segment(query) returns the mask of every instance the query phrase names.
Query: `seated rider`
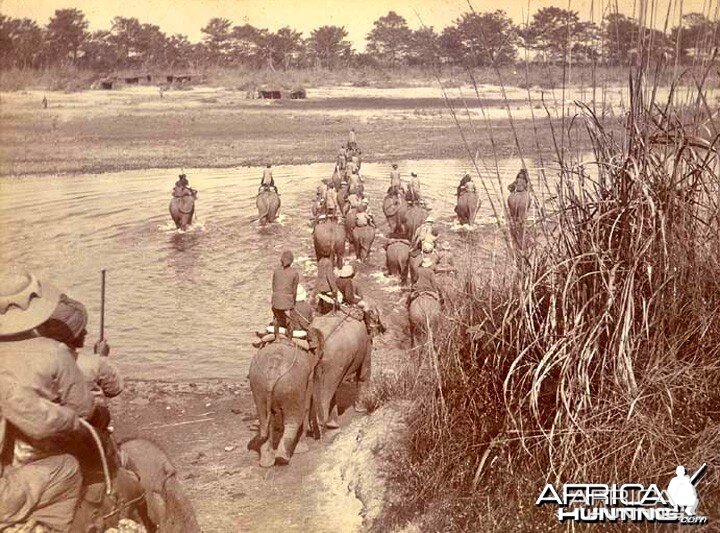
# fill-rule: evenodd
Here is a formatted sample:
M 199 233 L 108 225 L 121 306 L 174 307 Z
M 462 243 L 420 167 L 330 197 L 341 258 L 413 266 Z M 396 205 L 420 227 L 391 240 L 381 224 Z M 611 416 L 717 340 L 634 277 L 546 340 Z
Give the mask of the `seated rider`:
M 172 194 L 173 197 L 193 196 L 197 196 L 197 191 L 189 187 L 189 183 L 187 179 L 186 174 L 182 173 L 179 176 L 174 186 Z
M 437 229 L 433 227 L 435 220 L 433 216 L 429 215 L 425 220 L 421 226 L 417 228 L 413 237 L 412 244 L 412 249 L 421 249 L 423 242 L 430 242 L 434 244 L 438 237 L 438 233 Z
M 402 189 L 402 183 L 400 171 L 398 169 L 398 165 L 395 163 L 392 164 L 392 169 L 390 173 L 390 187 L 399 192 L 400 189 Z
M 50 317 L 59 301 L 60 291 L 23 270 L 9 268 L 0 274 L 0 330 L 0 452 L 0 513 L 0 530 L 29 522 L 36 522 L 51 531 L 69 531 L 80 497 L 83 478 L 78 461 L 70 452 L 67 445 L 83 438 L 80 418 L 91 416 L 94 410 L 94 401 L 85 379 L 66 345 L 51 339 L 39 337 L 34 330 Z
M 95 345 L 93 352 L 83 348 L 87 332 L 86 327 L 88 319 L 88 312 L 82 303 L 63 294 L 53 313 L 47 321 L 36 329 L 41 336 L 53 339 L 64 344 L 71 350 L 79 367 L 85 376 L 89 387 L 95 397 L 96 411 L 94 417 L 107 416 L 107 420 L 103 421 L 98 420 L 97 426 L 104 429 L 109 421 L 109 416 L 105 399 L 115 397 L 123 391 L 123 380 L 119 371 L 108 359 L 110 348 L 106 340 L 99 340 Z
M 435 295 L 439 301 L 441 294 L 440 287 L 436 280 L 434 271 L 432 267 L 434 263 L 430 256 L 425 256 L 417 270 L 417 277 L 412 286 L 410 295 L 408 299 L 408 306 L 419 294 L 427 293 Z
M 337 284 L 338 291 L 342 294 L 342 300 L 345 304 L 353 306 L 358 306 L 362 307 L 363 301 L 362 293 L 360 292 L 359 288 L 355 286 L 353 279 L 355 275 L 355 270 L 351 264 L 347 264 L 343 266 L 338 275 Z
M 326 214 L 332 217 L 337 216 L 339 209 L 338 202 L 337 189 L 331 184 L 328 188 L 326 193 L 325 200 L 325 204 Z
M 325 198 L 327 191 L 327 186 L 319 185 L 316 190 L 316 196 L 313 201 L 312 208 L 312 214 L 314 219 L 317 220 L 318 217 L 325 212 Z
M 369 202 L 367 198 L 363 198 L 361 201 L 361 205 L 358 209 L 358 212 L 365 215 L 367 219 L 369 225 L 375 228 L 377 227 L 374 218 L 373 214 L 369 211 Z
M 420 184 L 419 179 L 416 173 L 412 171 L 410 182 L 407 187 L 406 198 L 409 204 L 421 204 Z
M 271 168 L 271 164 L 267 164 L 265 169 L 263 171 L 263 175 L 261 179 L 261 183 L 258 192 L 261 192 L 267 190 L 273 190 L 277 193 L 278 191 L 275 185 L 273 176 Z
M 318 312 L 321 314 L 326 314 L 334 310 L 336 304 L 337 292 L 338 288 L 336 282 L 332 259 L 329 257 L 323 257 L 319 259 L 317 267 L 317 279 L 315 287 L 315 291 L 318 296 Z
M 337 158 L 336 162 L 336 166 L 337 170 L 345 170 L 347 162 L 346 150 L 344 145 L 341 145 Z
M 460 181 L 460 182 L 457 188 L 456 196 L 460 196 L 466 189 L 466 185 L 472 181 L 470 174 L 466 173 Z
M 360 207 L 361 203 L 361 199 L 355 191 L 352 192 L 352 193 L 347 196 L 346 201 L 349 205 L 351 209 L 356 209 L 356 210 Z

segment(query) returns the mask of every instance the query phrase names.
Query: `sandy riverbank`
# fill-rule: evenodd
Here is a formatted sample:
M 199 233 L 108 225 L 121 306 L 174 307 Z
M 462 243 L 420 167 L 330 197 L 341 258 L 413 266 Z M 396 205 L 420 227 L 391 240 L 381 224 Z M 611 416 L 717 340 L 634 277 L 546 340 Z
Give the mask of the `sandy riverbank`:
M 10 175 L 107 172 L 144 168 L 225 167 L 265 164 L 296 164 L 331 160 L 351 126 L 356 128 L 366 161 L 429 158 L 467 158 L 476 153 L 504 157 L 518 155 L 517 143 L 528 154 L 552 157 L 550 123 L 545 105 L 555 121 L 561 121 L 563 94 L 557 91 L 529 91 L 513 88 L 503 93 L 497 86 L 481 85 L 476 93 L 473 87 L 448 88 L 445 94 L 438 86 L 389 89 L 344 87 L 310 89 L 307 100 L 252 100 L 242 91 L 203 87 L 167 92 L 162 99 L 156 88 L 144 87 L 113 91 L 90 91 L 48 94 L 49 108 L 41 107 L 42 91 L 26 91 L 0 94 L 0 175 Z M 625 94 L 618 88 L 595 94 L 597 105 L 610 113 L 622 113 Z M 592 100 L 592 90 L 579 88 L 564 94 L 567 117 L 576 113 L 573 99 Z M 587 144 L 582 135 L 573 141 L 578 150 Z M 459 133 L 457 122 L 465 129 L 464 137 Z

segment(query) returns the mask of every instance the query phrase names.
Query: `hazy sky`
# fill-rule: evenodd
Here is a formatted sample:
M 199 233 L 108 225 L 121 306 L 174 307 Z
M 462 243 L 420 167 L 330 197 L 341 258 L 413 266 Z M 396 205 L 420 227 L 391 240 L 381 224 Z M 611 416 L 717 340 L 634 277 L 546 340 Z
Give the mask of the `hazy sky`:
M 195 42 L 202 37 L 200 30 L 211 17 L 224 17 L 238 24 L 248 23 L 257 27 L 275 30 L 283 26 L 289 26 L 304 33 L 306 38 L 312 29 L 322 25 L 337 25 L 345 27 L 355 48 L 359 50 L 364 49 L 364 40 L 375 20 L 393 10 L 405 17 L 412 28 L 420 27 L 420 18 L 424 24 L 440 29 L 450 24 L 460 15 L 469 10 L 466 0 L 0 0 L 0 12 L 13 17 L 29 17 L 45 25 L 57 8 L 76 7 L 84 12 L 92 30 L 109 28 L 113 16 L 137 17 L 140 21 L 156 24 L 167 34 L 182 33 Z M 553 5 L 568 8 L 568 0 L 472 0 L 475 11 L 505 10 L 515 22 L 519 23 L 539 8 Z M 596 21 L 604 5 L 608 5 L 611 0 L 571 0 L 570 8 L 580 13 L 581 17 L 589 19 L 594 7 Z M 673 21 L 677 22 L 677 10 L 680 0 L 657 0 L 659 6 L 656 25 L 662 27 L 670 3 Z M 683 12 L 714 10 L 719 0 L 683 0 Z M 631 15 L 635 5 L 643 0 L 617 0 L 620 10 Z

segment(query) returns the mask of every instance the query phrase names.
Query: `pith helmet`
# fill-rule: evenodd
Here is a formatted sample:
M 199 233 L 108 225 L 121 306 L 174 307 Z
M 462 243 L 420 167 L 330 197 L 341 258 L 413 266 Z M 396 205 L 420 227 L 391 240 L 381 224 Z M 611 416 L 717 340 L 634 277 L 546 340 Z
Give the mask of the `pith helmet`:
M 60 299 L 60 291 L 50 283 L 42 282 L 32 274 L 22 269 L 11 267 L 0 271 L 0 336 L 7 336 L 22 333 L 33 329 L 46 321 L 53 313 Z

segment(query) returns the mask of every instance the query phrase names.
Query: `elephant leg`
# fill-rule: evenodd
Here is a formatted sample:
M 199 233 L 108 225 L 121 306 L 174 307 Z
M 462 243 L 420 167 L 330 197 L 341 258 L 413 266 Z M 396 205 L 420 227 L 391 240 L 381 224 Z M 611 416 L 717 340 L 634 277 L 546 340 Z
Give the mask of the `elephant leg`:
M 247 446 L 248 450 L 260 452 L 261 445 L 268 439 L 268 425 L 266 405 L 266 401 L 268 401 L 266 394 L 261 394 L 256 388 L 251 387 L 253 398 L 256 408 L 259 424 L 259 433 L 253 437 Z
M 339 412 L 337 404 L 334 395 L 330 404 L 330 408 L 328 418 L 325 426 L 329 429 L 337 429 L 340 427 L 339 420 Z
M 295 443 L 302 425 L 302 412 L 288 414 L 283 418 L 285 419 L 283 433 L 275 457 L 275 464 L 281 465 L 285 465 L 289 464 L 292 453 L 295 447 Z
M 265 426 L 267 434 L 267 437 L 262 444 L 260 451 L 260 466 L 266 468 L 274 466 L 275 462 L 275 451 L 273 447 L 274 433 L 272 415 L 271 413 L 269 420 L 267 420 Z M 262 436 L 263 427 L 261 424 L 261 438 Z
M 363 360 L 356 373 L 356 379 L 357 389 L 356 398 L 354 406 L 355 411 L 359 413 L 366 413 L 368 409 L 364 406 L 365 394 L 371 374 L 371 363 L 372 341 L 368 341 Z

